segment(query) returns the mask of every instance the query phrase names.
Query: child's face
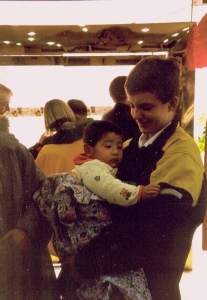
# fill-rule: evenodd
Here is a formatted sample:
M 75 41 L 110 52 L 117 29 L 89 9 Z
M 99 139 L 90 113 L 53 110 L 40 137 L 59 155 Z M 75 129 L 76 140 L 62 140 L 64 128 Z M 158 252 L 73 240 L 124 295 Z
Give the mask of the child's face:
M 90 150 L 89 148 L 90 154 L 88 155 L 92 158 L 101 160 L 108 164 L 113 168 L 117 167 L 122 159 L 123 153 L 123 143 L 122 136 L 111 132 L 104 135 L 103 136 L 100 141 L 99 140 L 95 147 L 93 147 L 89 146 Z

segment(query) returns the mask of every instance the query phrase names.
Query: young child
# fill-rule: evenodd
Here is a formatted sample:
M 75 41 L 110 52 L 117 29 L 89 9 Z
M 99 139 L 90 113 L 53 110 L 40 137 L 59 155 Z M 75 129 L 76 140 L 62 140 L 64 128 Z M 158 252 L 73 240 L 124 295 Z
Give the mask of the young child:
M 160 191 L 159 185 L 153 184 L 138 187 L 122 182 L 115 178 L 118 166 L 122 159 L 123 147 L 122 133 L 120 127 L 109 121 L 94 121 L 86 126 L 83 136 L 84 146 L 84 153 L 78 154 L 74 156 L 75 168 L 71 171 L 71 175 L 67 173 L 56 174 L 48 177 L 43 183 L 40 189 L 35 193 L 34 198 L 43 214 L 52 224 L 54 231 L 53 241 L 54 247 L 60 260 L 64 264 L 69 264 L 74 277 L 76 276 L 72 264 L 74 255 L 92 239 L 99 234 L 101 230 L 112 222 L 110 214 L 107 206 L 107 202 L 123 206 L 129 206 L 135 204 L 139 201 L 157 196 Z M 112 286 L 118 288 L 125 299 L 151 299 L 143 270 L 139 269 L 138 271 L 125 274 L 118 276 L 103 276 L 98 279 L 85 282 L 77 291 L 80 299 L 103 299 L 109 292 L 109 287 L 113 290 Z M 133 286 L 132 282 L 137 282 L 137 286 Z M 103 288 L 106 284 L 108 281 L 108 288 Z
M 78 154 L 74 156 L 75 169 L 70 172 L 76 181 L 85 186 L 94 193 L 103 199 L 105 199 L 107 202 L 123 206 L 129 206 L 135 204 L 142 199 L 146 199 L 152 197 L 156 197 L 160 191 L 159 185 L 154 184 L 150 184 L 146 186 L 135 186 L 121 182 L 120 180 L 115 178 L 117 172 L 117 168 L 122 159 L 123 153 L 123 138 L 121 129 L 116 125 L 109 121 L 94 121 L 85 128 L 83 135 L 84 149 L 84 154 Z

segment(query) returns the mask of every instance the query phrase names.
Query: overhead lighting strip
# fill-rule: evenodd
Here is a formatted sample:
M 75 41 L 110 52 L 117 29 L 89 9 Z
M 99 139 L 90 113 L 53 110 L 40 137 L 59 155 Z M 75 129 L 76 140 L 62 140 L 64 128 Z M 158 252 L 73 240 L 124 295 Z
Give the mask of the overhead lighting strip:
M 45 57 L 43 56 L 48 57 L 48 56 L 55 57 L 53 56 L 60 57 L 102 57 L 107 57 L 114 56 L 112 57 L 123 56 L 140 56 L 147 55 L 145 56 L 156 55 L 163 55 L 168 56 L 168 52 L 166 51 L 160 51 L 158 52 L 145 52 L 127 53 L 126 52 L 120 53 L 122 52 L 116 53 L 72 53 L 54 54 L 49 53 L 47 54 L 0 54 L 1 57 Z
M 158 52 L 134 52 L 129 53 L 125 52 L 121 53 L 122 52 L 114 53 L 109 53 L 111 52 L 103 53 L 78 53 L 74 54 L 70 53 L 63 53 L 63 57 L 71 57 L 75 56 L 80 57 L 86 56 L 84 57 L 92 57 L 97 56 L 95 57 L 110 56 L 135 56 L 152 55 L 168 55 L 168 52 L 166 51 L 160 51 Z

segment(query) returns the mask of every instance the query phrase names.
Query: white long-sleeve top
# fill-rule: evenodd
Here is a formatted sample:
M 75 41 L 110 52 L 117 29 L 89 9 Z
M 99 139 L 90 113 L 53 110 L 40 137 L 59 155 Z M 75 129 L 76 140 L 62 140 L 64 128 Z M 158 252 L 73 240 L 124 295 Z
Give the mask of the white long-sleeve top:
M 71 174 L 76 181 L 86 186 L 87 188 L 100 197 L 110 203 L 115 204 L 122 206 L 130 206 L 137 203 L 140 198 L 140 193 L 141 189 L 140 186 L 136 186 L 125 183 L 115 177 L 117 172 L 117 168 L 113 168 L 109 165 L 96 159 L 91 160 L 88 157 L 86 161 L 78 165 L 76 164 L 74 169 L 71 172 Z M 83 157 L 83 154 L 80 155 Z

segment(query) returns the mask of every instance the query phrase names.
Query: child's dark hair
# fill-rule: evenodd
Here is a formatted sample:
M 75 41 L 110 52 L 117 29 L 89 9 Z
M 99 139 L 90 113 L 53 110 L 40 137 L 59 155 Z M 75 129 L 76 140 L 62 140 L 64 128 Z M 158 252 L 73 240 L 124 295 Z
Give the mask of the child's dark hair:
M 83 134 L 83 142 L 93 147 L 97 144 L 97 143 L 103 136 L 104 135 L 110 132 L 123 136 L 123 134 L 121 128 L 114 123 L 110 121 L 98 120 L 97 120 L 90 122 L 85 128 Z

